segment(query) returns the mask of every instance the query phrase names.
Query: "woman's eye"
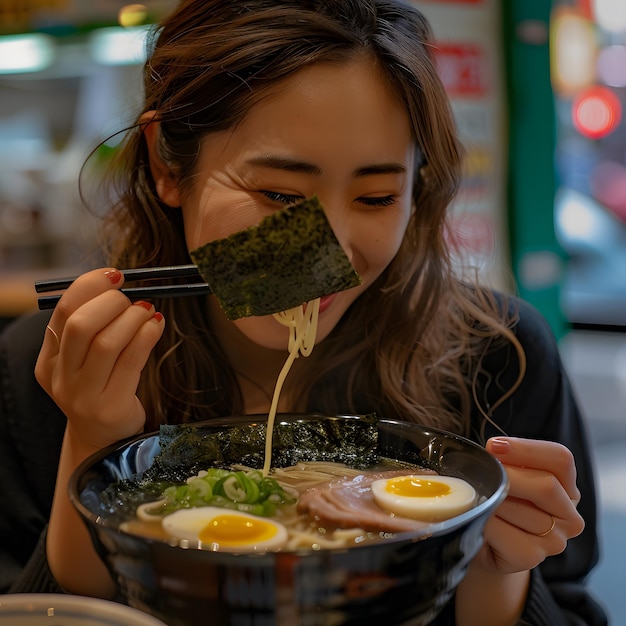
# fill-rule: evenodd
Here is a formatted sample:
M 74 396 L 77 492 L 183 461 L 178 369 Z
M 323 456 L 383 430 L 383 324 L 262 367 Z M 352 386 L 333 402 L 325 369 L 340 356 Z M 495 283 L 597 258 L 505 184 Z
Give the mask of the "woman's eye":
M 303 199 L 303 196 L 287 194 L 285 194 L 278 192 L 263 190 L 262 193 L 269 199 L 273 201 L 285 204 L 291 204 Z
M 391 195 L 380 197 L 362 197 L 358 199 L 360 203 L 370 207 L 385 207 L 394 204 L 395 200 L 395 196 Z

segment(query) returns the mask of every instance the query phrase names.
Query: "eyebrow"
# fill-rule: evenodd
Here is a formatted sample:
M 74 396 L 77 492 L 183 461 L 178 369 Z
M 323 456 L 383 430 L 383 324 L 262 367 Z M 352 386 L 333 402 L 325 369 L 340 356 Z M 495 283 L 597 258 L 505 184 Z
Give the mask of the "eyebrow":
M 323 173 L 319 166 L 303 161 L 286 157 L 268 155 L 264 155 L 249 159 L 245 162 L 250 165 L 319 176 Z M 405 166 L 397 162 L 389 162 L 369 165 L 358 168 L 353 173 L 354 177 L 362 177 L 370 175 L 383 174 L 405 174 L 407 170 Z

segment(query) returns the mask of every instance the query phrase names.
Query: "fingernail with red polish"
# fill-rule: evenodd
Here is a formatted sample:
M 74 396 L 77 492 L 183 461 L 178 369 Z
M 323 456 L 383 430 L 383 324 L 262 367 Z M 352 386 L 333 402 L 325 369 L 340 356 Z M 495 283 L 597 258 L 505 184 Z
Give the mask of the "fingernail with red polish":
M 115 285 L 115 284 L 119 283 L 122 278 L 122 274 L 119 270 L 113 269 L 114 270 L 109 270 L 105 272 L 105 276 L 109 279 L 111 283 Z
M 153 305 L 149 302 L 140 300 L 141 301 L 137 301 L 133 302 L 133 305 L 141 306 L 142 307 L 149 311 L 151 310 Z
M 501 454 L 501 455 L 505 454 L 509 452 L 511 448 L 510 442 L 504 439 L 496 438 L 491 438 L 491 451 L 496 454 Z

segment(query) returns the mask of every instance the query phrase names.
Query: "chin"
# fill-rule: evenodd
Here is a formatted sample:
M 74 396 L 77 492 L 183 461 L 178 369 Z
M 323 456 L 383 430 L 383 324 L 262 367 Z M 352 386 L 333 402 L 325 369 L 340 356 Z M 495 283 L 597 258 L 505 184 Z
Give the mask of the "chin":
M 283 327 L 270 316 L 262 317 L 250 317 L 242 318 L 232 322 L 241 334 L 249 341 L 263 348 L 274 350 L 286 350 L 288 342 L 288 333 L 287 328 Z

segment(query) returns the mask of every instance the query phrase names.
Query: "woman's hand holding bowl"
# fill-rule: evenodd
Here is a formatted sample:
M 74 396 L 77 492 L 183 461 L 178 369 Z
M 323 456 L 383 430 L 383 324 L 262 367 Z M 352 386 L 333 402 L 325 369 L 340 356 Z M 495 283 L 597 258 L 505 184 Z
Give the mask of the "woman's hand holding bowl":
M 466 576 L 457 589 L 457 623 L 461 626 L 494 626 L 517 623 L 525 603 L 531 570 L 543 562 L 545 558 L 563 552 L 569 539 L 578 535 L 584 530 L 584 520 L 576 509 L 581 495 L 576 485 L 576 470 L 574 458 L 569 449 L 556 442 L 507 437 L 499 437 L 488 440 L 486 449 L 502 462 L 508 477 L 509 491 L 505 500 L 486 523 L 483 546 L 470 565 Z
M 497 437 L 487 442 L 487 450 L 503 463 L 509 479 L 509 491 L 508 496 L 487 524 L 485 531 L 485 545 L 479 557 L 481 564 L 485 569 L 504 574 L 533 569 L 547 557 L 561 553 L 565 548 L 568 540 L 580 534 L 584 528 L 584 520 L 576 509 L 581 497 L 576 484 L 576 469 L 573 455 L 567 448 L 556 442 Z

